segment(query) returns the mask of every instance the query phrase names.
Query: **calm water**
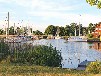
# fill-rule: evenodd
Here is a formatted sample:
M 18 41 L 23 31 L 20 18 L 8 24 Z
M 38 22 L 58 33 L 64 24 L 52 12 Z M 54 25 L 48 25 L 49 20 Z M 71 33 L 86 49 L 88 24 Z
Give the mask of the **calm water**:
M 33 42 L 33 45 L 39 44 L 44 45 L 48 45 L 52 44 L 53 46 L 54 47 L 55 47 L 59 50 L 61 50 L 62 58 L 63 56 L 62 67 L 65 68 L 77 68 L 78 64 L 83 61 L 85 60 L 92 61 L 98 60 L 101 61 L 101 50 L 100 52 L 101 44 L 99 43 L 94 43 L 80 42 L 66 42 L 66 41 L 62 39 L 58 39 L 58 40 L 53 39 L 47 40 L 43 39 L 41 40 L 37 40 Z

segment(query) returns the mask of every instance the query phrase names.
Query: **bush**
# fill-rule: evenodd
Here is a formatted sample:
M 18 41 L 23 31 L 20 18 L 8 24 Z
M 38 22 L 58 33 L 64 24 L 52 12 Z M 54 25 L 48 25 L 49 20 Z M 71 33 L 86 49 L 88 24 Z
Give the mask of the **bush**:
M 5 44 L 3 39 L 0 39 L 0 61 L 5 58 L 7 58 L 7 57 L 9 53 L 9 48 L 7 44 Z
M 93 35 L 92 34 L 88 34 L 88 38 L 93 38 Z
M 42 45 L 36 45 L 38 46 L 34 46 L 28 49 L 29 50 L 20 51 L 16 51 L 16 49 L 14 53 L 13 56 L 14 54 L 13 59 L 10 60 L 13 62 L 20 63 L 27 64 L 25 63 L 38 65 L 45 66 L 60 67 L 61 67 L 61 63 L 62 59 L 61 54 L 58 49 L 57 51 L 55 47 L 54 49 L 52 45 L 48 46 Z
M 95 61 L 97 62 L 91 62 L 86 69 L 86 71 L 92 73 L 96 74 L 101 72 L 101 62 Z
M 68 40 L 69 36 L 63 36 L 63 39 Z

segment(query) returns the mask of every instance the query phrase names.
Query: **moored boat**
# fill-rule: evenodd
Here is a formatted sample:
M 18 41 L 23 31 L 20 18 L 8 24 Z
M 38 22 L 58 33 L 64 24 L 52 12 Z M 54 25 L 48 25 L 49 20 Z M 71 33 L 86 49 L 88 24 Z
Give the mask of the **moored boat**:
M 83 42 L 87 41 L 87 38 L 85 38 L 81 36 L 72 36 L 68 38 L 68 41 L 72 41 Z
M 61 37 L 60 36 L 56 36 L 55 39 L 61 39 Z

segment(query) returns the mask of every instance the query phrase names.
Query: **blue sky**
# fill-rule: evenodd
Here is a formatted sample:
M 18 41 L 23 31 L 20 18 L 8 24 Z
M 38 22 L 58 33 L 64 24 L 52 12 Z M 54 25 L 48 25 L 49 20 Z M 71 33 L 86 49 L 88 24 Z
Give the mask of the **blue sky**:
M 101 21 L 101 9 L 99 9 L 95 6 L 90 6 L 87 2 L 86 4 L 86 0 L 0 0 L 0 26 L 1 28 L 4 27 L 8 26 L 4 23 L 6 23 L 5 20 L 7 16 L 7 12 L 11 13 L 10 14 L 10 26 L 12 26 L 15 22 L 16 26 L 22 26 L 20 25 L 27 26 L 29 25 L 32 26 L 33 30 L 39 30 L 43 32 L 47 26 L 53 24 L 51 25 L 60 26 L 64 26 L 73 22 L 79 23 L 79 22 L 83 24 L 83 26 L 88 26 L 89 23 L 97 23 Z M 23 19 L 23 23 L 22 21 Z

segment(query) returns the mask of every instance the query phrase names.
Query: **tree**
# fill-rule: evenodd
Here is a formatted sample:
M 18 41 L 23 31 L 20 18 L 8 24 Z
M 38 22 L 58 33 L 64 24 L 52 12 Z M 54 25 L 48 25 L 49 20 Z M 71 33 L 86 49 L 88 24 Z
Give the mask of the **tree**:
M 34 33 L 32 34 L 37 35 L 43 35 L 43 33 L 41 31 L 37 30 L 32 32 Z
M 4 30 L 2 29 L 0 29 L 0 35 L 3 35 L 4 34 Z
M 83 36 L 87 34 L 87 27 L 82 27 L 82 34 Z
M 60 28 L 59 26 L 60 33 L 59 31 L 59 36 L 65 36 L 65 28 L 61 26 Z
M 88 4 L 89 3 L 91 6 L 96 5 L 100 10 L 101 6 L 101 0 L 86 0 Z
M 77 23 L 71 23 L 70 26 L 71 24 L 70 28 L 70 32 L 73 37 L 75 34 L 75 28 L 76 30 Z
M 56 34 L 57 28 L 53 25 L 49 25 L 45 30 L 45 32 L 43 32 L 47 35 L 51 35 L 55 36 Z
M 9 33 L 10 35 L 14 35 L 14 27 L 12 25 L 9 29 Z
M 17 29 L 17 34 L 20 35 L 24 33 L 24 32 L 23 28 L 17 27 L 16 31 Z
M 65 30 L 65 36 L 69 36 L 70 30 L 70 26 L 68 25 L 66 25 Z
M 93 32 L 95 28 L 94 25 L 95 24 L 90 23 L 88 27 L 88 29 L 89 33 Z

